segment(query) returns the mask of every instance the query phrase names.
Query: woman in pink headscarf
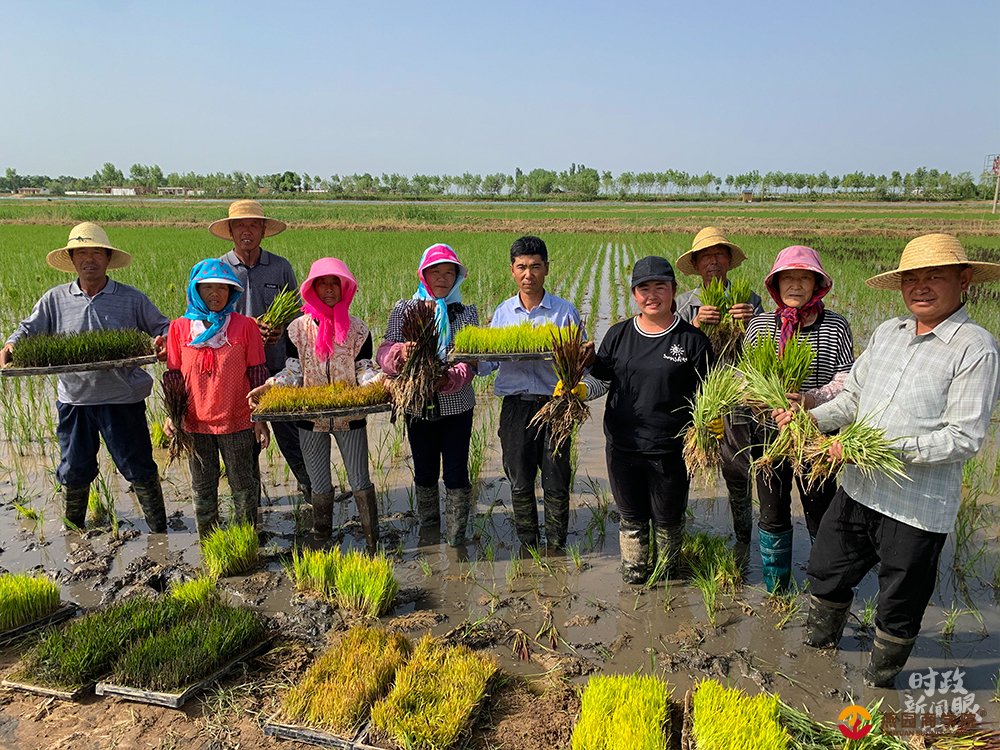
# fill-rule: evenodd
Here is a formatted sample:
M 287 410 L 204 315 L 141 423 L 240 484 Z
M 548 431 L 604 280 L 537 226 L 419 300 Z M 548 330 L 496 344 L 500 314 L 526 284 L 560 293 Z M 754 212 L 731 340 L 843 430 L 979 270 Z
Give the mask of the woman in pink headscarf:
M 287 360 L 285 369 L 269 379 L 265 385 L 251 392 L 251 399 L 256 400 L 270 385 L 318 386 L 338 382 L 350 385 L 365 384 L 381 377 L 372 364 L 373 342 L 369 329 L 363 321 L 348 312 L 358 284 L 343 260 L 328 257 L 313 262 L 308 276 L 300 288 L 304 314 L 288 325 L 288 335 L 294 349 Z M 356 503 L 368 547 L 374 551 L 379 539 L 377 508 L 373 484 L 369 476 L 366 419 L 340 419 L 300 423 L 299 435 L 303 454 L 312 489 L 313 523 L 317 537 L 328 538 L 332 531 L 332 509 L 335 495 L 332 484 L 330 455 L 331 435 L 336 439 Z
M 808 408 L 831 399 L 842 390 L 854 361 L 852 332 L 847 319 L 825 308 L 823 299 L 833 287 L 833 281 L 823 268 L 818 254 L 814 249 L 803 246 L 789 246 L 779 253 L 770 272 L 765 279 L 765 286 L 777 305 L 775 312 L 754 317 L 747 327 L 744 344 L 751 344 L 762 338 L 772 339 L 780 356 L 791 337 L 797 335 L 809 343 L 814 353 L 814 360 L 800 394 L 791 394 Z M 758 533 L 764 582 L 769 592 L 782 591 L 790 586 L 792 546 L 791 493 L 793 482 L 797 484 L 810 539 L 815 537 L 820 522 L 836 490 L 835 479 L 808 490 L 793 474 L 792 467 L 785 462 L 775 467 L 772 476 L 758 475 L 757 482 L 760 510 Z M 762 444 L 767 438 L 767 427 L 762 427 L 753 443 Z

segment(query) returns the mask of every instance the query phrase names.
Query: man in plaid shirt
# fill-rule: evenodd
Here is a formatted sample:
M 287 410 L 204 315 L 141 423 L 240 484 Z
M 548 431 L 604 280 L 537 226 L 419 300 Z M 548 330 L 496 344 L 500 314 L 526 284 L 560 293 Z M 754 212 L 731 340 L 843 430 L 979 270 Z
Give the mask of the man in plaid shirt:
M 911 652 L 935 583 L 940 552 L 958 514 L 963 463 L 980 451 L 1000 392 L 998 344 L 990 333 L 971 320 L 962 299 L 970 284 L 1000 279 L 1000 264 L 970 262 L 957 238 L 947 234 L 929 234 L 914 239 L 905 247 L 898 268 L 865 281 L 875 289 L 899 289 L 911 315 L 891 319 L 878 326 L 865 352 L 857 359 L 841 395 L 809 412 L 820 429 L 829 433 L 863 417 L 883 430 L 896 446 L 910 480 L 897 483 L 886 475 L 868 479 L 851 465 L 841 473 L 841 485 L 822 521 L 807 569 L 811 595 L 806 644 L 819 648 L 836 646 L 841 638 L 856 584 L 880 562 L 875 642 L 863 679 L 869 686 L 892 687 Z M 779 425 L 787 424 L 791 414 L 779 410 L 774 413 Z M 839 459 L 839 445 L 830 452 Z

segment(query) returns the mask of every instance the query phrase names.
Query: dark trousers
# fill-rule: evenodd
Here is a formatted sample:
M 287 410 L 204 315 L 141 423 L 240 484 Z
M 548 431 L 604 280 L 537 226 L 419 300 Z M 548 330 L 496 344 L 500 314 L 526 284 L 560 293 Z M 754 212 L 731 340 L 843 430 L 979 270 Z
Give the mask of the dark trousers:
M 57 434 L 61 452 L 61 460 L 56 473 L 57 480 L 64 485 L 77 487 L 90 484 L 97 476 L 99 471 L 97 457 L 102 437 L 119 472 L 131 483 L 146 483 L 158 478 L 158 468 L 153 458 L 151 441 L 145 413 L 145 401 L 130 404 L 74 405 L 57 402 L 58 421 Z
M 607 444 L 606 455 L 610 487 L 619 512 L 625 521 L 639 525 L 644 525 L 652 521 L 653 525 L 659 527 L 677 526 L 682 523 L 688 502 L 689 478 L 680 448 L 661 455 L 654 456 L 620 451 Z
M 740 410 L 724 419 L 725 428 L 720 447 L 721 457 L 721 471 L 730 496 L 737 497 L 744 497 L 751 494 L 750 469 L 752 461 L 760 452 L 759 446 L 763 439 L 760 426 L 746 410 Z
M 447 489 L 465 489 L 470 487 L 468 466 L 469 452 L 473 421 L 473 408 L 468 411 L 434 420 L 427 420 L 408 416 L 406 423 L 414 470 L 415 485 L 422 487 L 436 487 L 441 474 Z
M 809 535 L 814 538 L 818 531 L 821 520 L 825 514 L 837 489 L 836 479 L 830 479 L 808 491 L 799 477 L 794 476 L 792 468 L 787 462 L 783 462 L 773 468 L 773 473 L 769 476 L 762 473 L 758 475 L 756 482 L 760 506 L 758 526 L 761 530 L 776 534 L 792 529 L 791 514 L 791 492 L 793 484 L 797 487 L 805 518 Z
M 886 633 L 901 638 L 912 638 L 918 635 L 923 615 L 934 589 L 939 559 L 947 535 L 922 530 L 888 517 L 855 501 L 841 488 L 836 493 L 820 525 L 818 536 L 812 550 L 807 571 L 811 591 L 816 597 L 835 603 L 850 602 L 854 588 L 875 564 L 879 562 L 879 591 L 875 625 Z
M 271 422 L 270 426 L 276 442 L 281 453 L 300 486 L 309 488 L 310 484 L 308 474 L 306 470 L 298 433 L 298 428 L 295 422 Z M 259 453 L 259 446 L 256 451 Z

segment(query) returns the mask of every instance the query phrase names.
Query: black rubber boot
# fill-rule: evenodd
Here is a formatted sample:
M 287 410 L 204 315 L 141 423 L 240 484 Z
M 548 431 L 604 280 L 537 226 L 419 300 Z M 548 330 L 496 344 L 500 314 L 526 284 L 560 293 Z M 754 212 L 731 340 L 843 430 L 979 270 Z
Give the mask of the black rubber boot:
M 440 528 L 440 500 L 439 491 L 437 486 L 429 487 L 415 486 L 417 514 L 421 529 L 434 528 Z
M 622 519 L 620 523 L 619 538 L 623 581 L 628 584 L 642 584 L 646 582 L 650 574 L 649 563 L 649 524 L 634 524 Z
M 64 486 L 65 498 L 65 517 L 67 528 L 75 527 L 82 531 L 85 527 L 90 491 L 90 484 L 78 486 Z
M 684 523 L 678 525 L 662 527 L 654 527 L 654 534 L 656 545 L 656 561 L 655 570 L 663 576 L 673 579 L 678 577 L 680 569 L 681 550 L 683 545 Z
M 155 477 L 151 481 L 142 483 L 133 483 L 133 488 L 151 533 L 166 533 L 167 529 L 164 501 L 159 477 Z
M 194 494 L 193 503 L 197 530 L 200 537 L 204 538 L 219 524 L 218 505 L 218 493 L 217 488 L 214 492 L 198 493 Z
M 366 541 L 368 552 L 374 554 L 378 548 L 379 536 L 378 511 L 374 487 L 370 487 L 366 489 L 357 491 L 353 493 L 363 531 Z
M 244 489 L 233 492 L 233 500 L 236 519 L 237 523 L 248 523 L 253 525 L 256 529 L 259 503 L 259 496 L 258 491 L 255 487 L 254 489 Z
M 463 545 L 466 539 L 468 523 L 472 505 L 472 493 L 471 488 L 464 488 L 458 489 L 446 488 L 445 509 L 445 533 L 446 541 L 449 546 L 456 547 Z
M 876 628 L 875 637 L 869 663 L 863 673 L 863 678 L 866 686 L 880 688 L 894 688 L 896 677 L 905 665 L 914 646 L 916 638 L 899 638 Z
M 805 644 L 817 648 L 833 648 L 837 647 L 842 636 L 850 610 L 851 601 L 840 604 L 826 601 L 814 596 L 810 596 L 810 606 L 807 619 Z
M 325 540 L 330 538 L 332 533 L 332 512 L 335 495 L 334 490 L 329 492 L 323 493 L 311 493 L 312 502 L 313 528 L 314 534 L 317 539 Z
M 537 549 L 539 545 L 539 528 L 536 499 L 533 494 L 521 495 L 512 493 L 511 497 L 515 530 L 521 547 L 531 547 Z

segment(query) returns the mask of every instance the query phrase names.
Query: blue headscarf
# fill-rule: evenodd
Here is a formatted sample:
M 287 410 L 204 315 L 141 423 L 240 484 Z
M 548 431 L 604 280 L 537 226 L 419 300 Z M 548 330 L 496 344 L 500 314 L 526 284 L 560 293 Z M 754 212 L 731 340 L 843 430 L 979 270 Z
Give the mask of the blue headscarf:
M 412 298 L 416 300 L 433 301 L 435 305 L 435 320 L 438 330 L 438 358 L 445 360 L 451 337 L 450 323 L 448 316 L 448 305 L 462 302 L 460 287 L 467 274 L 466 268 L 462 265 L 453 249 L 445 244 L 435 244 L 425 250 L 419 264 L 417 273 L 420 284 Z M 457 272 L 456 279 L 450 291 L 445 297 L 436 298 L 430 290 L 425 278 L 425 268 L 445 262 L 455 264 Z
M 186 293 L 188 305 L 183 317 L 192 320 L 201 320 L 207 322 L 206 330 L 190 342 L 192 346 L 200 346 L 211 340 L 223 327 L 229 315 L 234 309 L 244 290 L 233 269 L 227 264 L 217 259 L 207 259 L 199 262 L 192 268 Z M 196 288 L 198 283 L 224 283 L 234 287 L 230 292 L 226 306 L 219 312 L 210 311 Z

